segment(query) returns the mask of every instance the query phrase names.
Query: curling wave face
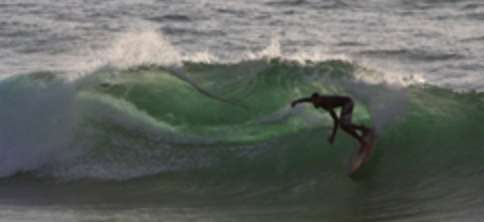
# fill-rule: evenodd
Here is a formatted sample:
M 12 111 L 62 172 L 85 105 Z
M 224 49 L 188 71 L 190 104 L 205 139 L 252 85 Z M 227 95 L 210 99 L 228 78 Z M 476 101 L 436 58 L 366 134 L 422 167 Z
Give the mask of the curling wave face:
M 434 219 L 443 217 L 473 219 L 468 214 L 481 216 L 483 201 L 480 197 L 484 183 L 482 178 L 484 153 L 483 146 L 484 94 L 472 92 L 461 93 L 428 85 L 395 85 L 377 78 L 380 74 L 350 62 L 339 60 L 332 60 L 302 64 L 289 61 L 260 59 L 230 64 L 212 64 L 185 62 L 182 69 L 172 69 L 161 66 L 137 66 L 126 69 L 100 69 L 75 81 L 67 81 L 52 73 L 37 73 L 9 78 L 0 82 L 0 176 L 21 182 L 9 184 L 5 179 L 3 201 L 15 203 L 20 197 L 30 202 L 47 201 L 42 197 L 47 191 L 53 200 L 75 199 L 78 203 L 109 202 L 156 203 L 214 203 L 217 207 L 222 201 L 278 205 L 277 214 L 290 210 L 317 218 L 332 218 L 336 221 L 347 221 L 356 218 L 383 220 L 426 218 Z M 314 92 L 352 96 L 357 101 L 353 121 L 376 127 L 378 139 L 373 157 L 352 180 L 346 176 L 347 160 L 358 145 L 352 138 L 340 131 L 333 146 L 326 142 L 332 122 L 327 114 L 308 105 L 289 108 L 289 101 Z M 33 182 L 22 182 L 25 174 L 45 179 L 46 183 L 34 183 L 42 195 L 23 191 Z M 288 203 L 304 203 L 308 208 L 292 209 Z M 89 182 L 52 184 L 51 177 L 58 181 L 85 181 Z M 265 210 L 256 209 L 249 209 L 251 215 L 264 215 Z M 99 179 L 109 183 L 98 184 Z
M 426 85 L 394 86 L 384 82 L 370 83 L 357 76 L 378 76 L 374 72 L 342 60 L 333 60 L 303 64 L 288 61 L 259 59 L 231 64 L 210 64 L 186 62 L 182 69 L 175 70 L 157 66 L 139 66 L 122 70 L 100 69 L 89 75 L 71 82 L 64 81 L 53 73 L 38 73 L 10 78 L 0 82 L 2 109 L 1 143 L 2 147 L 1 176 L 8 176 L 25 171 L 62 178 L 83 178 L 126 179 L 166 172 L 198 170 L 216 171 L 221 168 L 235 172 L 279 174 L 302 170 L 319 171 L 321 166 L 334 173 L 343 173 L 345 169 L 340 164 L 357 144 L 341 132 L 334 148 L 326 144 L 327 131 L 332 123 L 326 114 L 309 107 L 289 108 L 289 101 L 308 95 L 315 91 L 330 94 L 342 94 L 354 97 L 357 102 L 354 120 L 377 128 L 379 138 L 377 144 L 378 150 L 372 173 L 392 174 L 396 171 L 403 173 L 417 170 L 433 172 L 454 161 L 463 161 L 467 164 L 480 161 L 483 154 L 478 147 L 482 146 L 483 141 L 479 134 L 481 127 L 478 123 L 484 119 L 481 111 L 484 106 L 482 93 L 459 93 Z M 420 164 L 424 164 L 431 167 L 422 170 Z

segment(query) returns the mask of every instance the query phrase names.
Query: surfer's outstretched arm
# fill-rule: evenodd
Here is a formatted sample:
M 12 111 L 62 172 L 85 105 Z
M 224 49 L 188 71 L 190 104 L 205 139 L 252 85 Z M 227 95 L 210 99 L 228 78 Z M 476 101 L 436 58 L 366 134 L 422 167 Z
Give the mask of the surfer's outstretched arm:
M 330 114 L 334 122 L 332 133 L 328 139 L 328 142 L 331 144 L 333 144 L 335 139 L 336 134 L 339 124 L 339 120 L 336 114 L 333 109 L 327 109 L 327 110 Z
M 291 103 L 291 107 L 293 107 L 300 103 L 308 102 L 312 102 L 312 101 L 311 97 L 306 97 L 308 98 L 303 98 L 296 100 L 292 102 Z

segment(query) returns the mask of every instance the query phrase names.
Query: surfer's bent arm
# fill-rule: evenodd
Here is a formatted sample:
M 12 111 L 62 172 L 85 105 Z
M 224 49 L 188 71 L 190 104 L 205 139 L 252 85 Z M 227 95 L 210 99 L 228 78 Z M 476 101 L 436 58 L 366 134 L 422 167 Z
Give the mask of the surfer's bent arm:
M 292 102 L 291 103 L 291 107 L 293 107 L 300 103 L 308 102 L 312 102 L 311 98 L 309 97 L 307 98 L 303 98 L 296 100 Z
M 334 141 L 338 127 L 339 123 L 339 120 L 334 110 L 332 109 L 327 109 L 327 110 L 330 114 L 334 122 L 332 133 L 328 139 L 329 143 L 332 144 L 334 143 Z

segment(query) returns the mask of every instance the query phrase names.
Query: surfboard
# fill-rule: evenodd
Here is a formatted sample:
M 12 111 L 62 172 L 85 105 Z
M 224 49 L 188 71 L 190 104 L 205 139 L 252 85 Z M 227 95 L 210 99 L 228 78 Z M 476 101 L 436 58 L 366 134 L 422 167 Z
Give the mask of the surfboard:
M 359 170 L 369 159 L 374 149 L 375 144 L 376 140 L 376 133 L 372 128 L 370 131 L 363 136 L 365 143 L 361 145 L 359 149 L 354 152 L 352 156 L 350 161 L 348 175 L 351 176 Z

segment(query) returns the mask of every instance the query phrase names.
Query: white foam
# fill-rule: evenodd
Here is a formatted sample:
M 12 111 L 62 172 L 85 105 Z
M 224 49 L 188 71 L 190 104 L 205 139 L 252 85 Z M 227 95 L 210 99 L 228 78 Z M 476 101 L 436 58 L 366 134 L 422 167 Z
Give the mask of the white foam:
M 221 59 L 210 53 L 209 53 L 207 49 L 206 51 L 191 53 L 193 54 L 183 56 L 183 61 L 188 61 L 192 62 L 201 63 L 212 64 L 222 60 Z
M 92 73 L 96 70 L 106 66 L 118 69 L 127 69 L 133 67 L 145 65 L 152 65 L 169 67 L 172 66 L 181 66 L 182 62 L 182 57 L 178 49 L 171 44 L 161 33 L 153 30 L 132 30 L 114 37 L 106 48 L 98 49 L 88 49 L 82 54 L 86 54 L 84 57 L 84 61 L 76 63 L 76 69 L 79 75 L 73 75 L 74 79 Z M 74 62 L 70 62 L 69 63 L 74 64 Z
M 21 83 L 15 84 L 5 81 L 0 83 L 0 129 L 0 177 L 8 176 L 21 171 L 33 170 L 54 160 L 63 159 L 76 154 L 72 145 L 74 133 L 74 129 L 77 124 L 78 118 L 73 100 L 75 92 L 69 84 L 45 84 L 39 80 L 39 82 L 33 82 L 25 81 Z
M 248 52 L 244 57 L 252 60 L 264 58 L 277 58 L 282 57 L 282 53 L 280 43 L 279 37 L 277 36 L 273 36 L 271 40 L 269 45 L 264 49 L 258 52 Z
M 403 74 L 403 72 L 383 70 L 379 67 L 373 67 L 368 63 L 364 63 L 364 61 L 357 61 L 345 54 L 335 54 L 324 52 L 320 50 L 308 51 L 300 51 L 285 54 L 282 48 L 279 35 L 273 35 L 268 46 L 259 51 L 252 51 L 246 52 L 234 57 L 220 57 L 210 52 L 209 50 L 187 53 L 172 45 L 164 35 L 155 29 L 151 28 L 145 28 L 143 29 L 134 29 L 121 34 L 113 38 L 111 43 L 106 48 L 84 52 L 87 56 L 84 62 L 77 62 L 77 70 L 81 70 L 82 75 L 72 75 L 74 80 L 81 76 L 95 72 L 95 70 L 105 67 L 109 67 L 117 69 L 126 69 L 143 65 L 152 65 L 177 68 L 183 66 L 183 61 L 213 64 L 234 64 L 250 60 L 278 59 L 305 64 L 308 62 L 318 62 L 332 60 L 337 60 L 349 62 L 361 67 L 355 74 L 355 77 L 371 84 L 379 84 L 383 82 L 387 84 L 404 86 L 415 84 L 425 83 L 426 81 L 421 74 Z M 372 70 L 378 70 L 378 72 Z
M 380 84 L 385 84 L 390 85 L 393 87 L 406 87 L 410 85 L 419 85 L 424 84 L 428 82 L 425 78 L 422 73 L 407 73 L 403 71 L 392 68 L 377 66 L 372 65 L 371 63 L 360 61 L 354 61 L 358 63 L 358 68 L 354 74 L 354 77 L 357 79 L 373 85 Z

